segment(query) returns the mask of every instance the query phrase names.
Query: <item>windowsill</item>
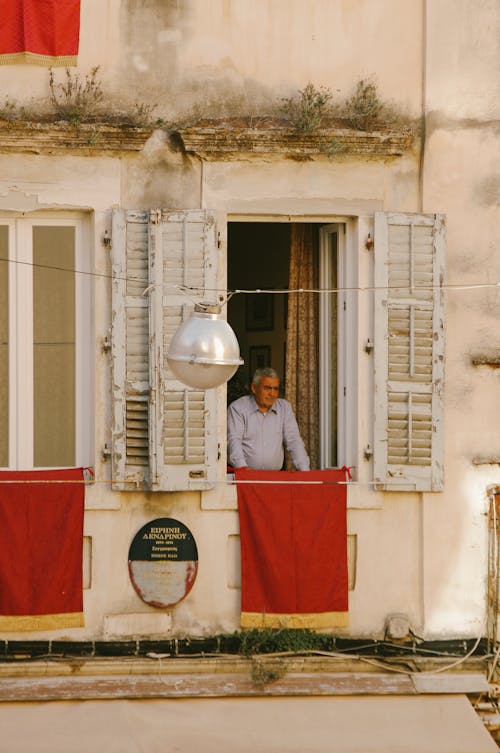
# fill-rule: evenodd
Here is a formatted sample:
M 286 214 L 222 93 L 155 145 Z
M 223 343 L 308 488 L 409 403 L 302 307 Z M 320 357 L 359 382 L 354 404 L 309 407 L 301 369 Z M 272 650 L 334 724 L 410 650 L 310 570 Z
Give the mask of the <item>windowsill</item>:
M 214 489 L 202 492 L 201 497 L 201 510 L 232 510 L 237 511 L 238 507 L 237 502 L 237 490 L 236 485 L 232 483 L 234 479 L 234 474 L 227 474 L 226 479 L 226 483 L 216 485 Z M 379 509 L 383 508 L 384 493 L 380 491 L 375 491 L 366 487 L 362 483 L 358 485 L 355 481 L 351 484 L 347 484 L 347 509 Z

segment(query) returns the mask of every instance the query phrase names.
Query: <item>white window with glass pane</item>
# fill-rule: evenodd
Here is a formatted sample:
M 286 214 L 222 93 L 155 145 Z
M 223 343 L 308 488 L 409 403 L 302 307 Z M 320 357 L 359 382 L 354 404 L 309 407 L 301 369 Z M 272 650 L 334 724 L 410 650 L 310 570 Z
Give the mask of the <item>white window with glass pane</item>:
M 14 469 L 69 467 L 90 464 L 90 442 L 91 430 L 90 387 L 92 376 L 89 341 L 90 293 L 88 244 L 84 238 L 85 225 L 81 219 L 69 218 L 10 217 L 0 216 L 0 467 Z

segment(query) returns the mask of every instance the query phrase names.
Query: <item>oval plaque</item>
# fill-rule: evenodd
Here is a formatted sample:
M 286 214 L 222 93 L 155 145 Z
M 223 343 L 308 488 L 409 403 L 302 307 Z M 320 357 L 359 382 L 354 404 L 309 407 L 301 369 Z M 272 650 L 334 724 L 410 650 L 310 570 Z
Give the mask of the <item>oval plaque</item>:
M 149 522 L 138 531 L 130 545 L 128 562 L 130 576 L 133 586 L 142 600 L 152 606 L 162 608 L 175 606 L 189 593 L 195 581 L 198 567 L 198 555 L 196 543 L 189 529 L 180 521 L 170 518 L 160 518 Z

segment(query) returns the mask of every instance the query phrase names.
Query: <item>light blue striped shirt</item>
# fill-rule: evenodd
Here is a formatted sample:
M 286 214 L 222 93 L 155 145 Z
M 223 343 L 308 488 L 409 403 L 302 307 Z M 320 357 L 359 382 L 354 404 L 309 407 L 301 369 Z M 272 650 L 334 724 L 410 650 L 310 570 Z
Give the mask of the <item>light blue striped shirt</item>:
M 284 460 L 284 449 L 288 450 L 295 468 L 299 471 L 310 471 L 309 459 L 299 432 L 297 422 L 290 403 L 283 399 L 277 399 L 272 408 L 265 413 L 260 410 L 253 396 L 244 396 L 231 403 L 228 409 L 228 463 L 235 468 L 244 467 L 259 470 L 281 470 Z

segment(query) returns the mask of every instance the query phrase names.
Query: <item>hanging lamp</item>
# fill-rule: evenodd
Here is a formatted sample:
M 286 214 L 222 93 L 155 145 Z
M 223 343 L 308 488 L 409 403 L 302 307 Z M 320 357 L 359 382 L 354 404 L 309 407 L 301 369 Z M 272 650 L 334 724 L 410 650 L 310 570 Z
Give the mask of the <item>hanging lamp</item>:
M 169 366 L 176 378 L 188 386 L 197 389 L 206 389 L 218 387 L 228 381 L 234 374 L 239 366 L 243 364 L 237 339 L 232 329 L 226 320 L 220 318 L 222 305 L 204 302 L 195 304 L 194 310 L 188 319 L 182 323 L 172 338 L 166 358 Z

